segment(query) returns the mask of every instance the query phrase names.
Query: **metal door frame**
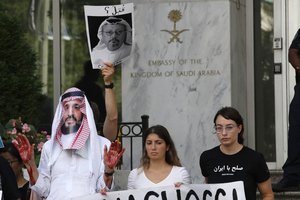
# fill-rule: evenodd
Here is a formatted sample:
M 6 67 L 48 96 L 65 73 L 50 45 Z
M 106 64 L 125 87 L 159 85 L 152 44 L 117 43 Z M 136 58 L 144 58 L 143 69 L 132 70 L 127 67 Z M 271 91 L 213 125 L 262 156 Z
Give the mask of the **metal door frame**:
M 274 107 L 275 116 L 276 162 L 267 162 L 269 169 L 281 169 L 287 157 L 287 145 L 288 123 L 288 113 L 289 103 L 293 96 L 294 76 L 294 72 L 288 62 L 287 57 L 287 50 L 293 35 L 291 37 L 290 30 L 292 26 L 294 34 L 296 30 L 294 20 L 295 16 L 290 15 L 296 12 L 290 9 L 294 9 L 299 8 L 299 2 L 298 7 L 294 5 L 299 0 L 273 0 L 274 24 L 274 38 L 280 38 L 282 42 L 282 48 L 278 49 L 274 49 L 274 63 L 281 64 L 281 73 L 274 74 L 275 109 Z M 253 1 L 246 1 L 246 32 L 247 70 L 247 94 L 248 98 L 247 107 L 247 117 L 248 121 L 247 124 L 248 128 L 246 132 L 251 133 L 247 135 L 247 145 L 255 150 L 255 102 L 254 95 L 255 95 L 254 86 L 254 30 Z M 286 23 L 289 21 L 294 24 Z

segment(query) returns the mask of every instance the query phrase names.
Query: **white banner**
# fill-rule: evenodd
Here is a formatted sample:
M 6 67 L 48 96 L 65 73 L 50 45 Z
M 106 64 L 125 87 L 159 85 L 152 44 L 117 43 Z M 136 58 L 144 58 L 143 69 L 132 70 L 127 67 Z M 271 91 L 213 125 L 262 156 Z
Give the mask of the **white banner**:
M 108 192 L 106 196 L 99 194 L 100 193 L 82 197 L 74 198 L 74 200 L 245 200 L 244 186 L 242 181 L 233 182 L 220 184 L 199 184 L 183 185 L 179 188 L 175 188 L 175 186 L 171 186 L 151 188 L 146 188 L 134 190 L 127 190 L 111 192 Z

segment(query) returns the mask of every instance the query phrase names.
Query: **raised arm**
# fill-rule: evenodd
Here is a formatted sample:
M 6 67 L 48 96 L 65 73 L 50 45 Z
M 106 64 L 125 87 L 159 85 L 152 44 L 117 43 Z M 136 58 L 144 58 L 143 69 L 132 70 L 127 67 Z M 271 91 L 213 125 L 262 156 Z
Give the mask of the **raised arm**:
M 106 63 L 106 65 L 101 69 L 105 86 L 105 102 L 106 112 L 107 112 L 103 127 L 103 135 L 111 141 L 115 140 L 117 136 L 117 132 L 118 128 L 117 129 L 118 121 L 118 114 L 116 101 L 114 89 L 106 86 L 110 86 L 113 82 L 113 80 L 114 68 L 112 64 Z

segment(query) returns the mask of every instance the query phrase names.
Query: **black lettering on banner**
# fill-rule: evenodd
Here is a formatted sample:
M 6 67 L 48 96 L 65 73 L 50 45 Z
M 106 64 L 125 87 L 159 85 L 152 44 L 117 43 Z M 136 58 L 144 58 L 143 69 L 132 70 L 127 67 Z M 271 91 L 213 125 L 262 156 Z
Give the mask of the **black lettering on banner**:
M 163 191 L 161 192 L 162 200 L 167 200 L 166 193 L 166 191 Z
M 176 193 L 176 200 L 212 200 L 212 199 L 216 200 L 220 200 L 226 198 L 227 200 L 230 196 L 231 193 L 232 197 L 230 200 L 238 200 L 240 192 L 235 187 L 231 187 L 231 191 L 229 191 L 229 187 L 225 189 L 219 186 L 216 187 L 217 190 L 213 189 L 213 193 L 210 189 L 199 188 L 201 192 L 200 194 L 196 193 L 195 188 L 193 189 L 191 188 L 187 191 L 186 189 L 182 194 L 180 189 L 175 189 Z M 126 199 L 131 200 L 135 200 L 135 198 L 138 198 L 138 200 L 155 200 L 153 199 L 162 200 L 169 200 L 170 197 L 174 198 L 174 189 L 170 195 L 169 197 L 169 187 L 167 190 L 153 191 L 143 191 L 147 193 L 143 195 L 144 197 L 138 196 L 140 197 L 134 197 L 134 193 L 129 194 L 120 196 L 121 194 L 115 196 L 111 196 L 111 198 L 114 197 L 114 199 L 119 200 Z M 103 198 L 103 200 L 107 200 L 107 198 Z M 201 197 L 202 194 L 202 199 Z
M 208 196 L 212 197 L 212 195 L 211 191 L 207 190 L 206 189 L 203 193 L 203 198 L 201 199 L 206 200 L 207 195 L 210 195 Z
M 181 193 L 179 189 L 177 189 L 176 192 L 177 196 L 177 200 L 181 200 Z
M 159 196 L 156 192 L 152 191 L 150 191 L 146 193 L 144 200 L 148 200 L 150 196 L 154 196 L 153 195 L 157 197 Z
M 226 192 L 222 189 L 220 188 L 216 191 L 215 200 L 218 200 L 219 198 L 220 193 L 224 196 L 226 196 Z
M 233 189 L 232 196 L 233 196 L 233 200 L 238 200 L 237 192 L 236 189 Z
M 193 195 L 196 199 L 196 200 L 200 200 L 195 191 L 193 190 L 191 190 L 187 193 L 186 200 L 191 199 L 189 198 Z
M 135 200 L 135 199 L 133 195 L 130 195 L 128 199 L 129 200 Z

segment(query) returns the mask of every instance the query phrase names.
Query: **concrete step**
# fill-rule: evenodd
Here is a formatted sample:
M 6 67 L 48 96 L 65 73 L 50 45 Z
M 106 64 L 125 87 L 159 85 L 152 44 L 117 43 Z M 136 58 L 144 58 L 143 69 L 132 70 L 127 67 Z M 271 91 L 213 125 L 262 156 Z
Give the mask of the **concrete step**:
M 300 191 L 295 191 L 291 192 L 286 192 L 274 193 L 275 197 L 275 200 L 299 200 L 300 198 Z M 276 183 L 280 180 L 281 180 L 283 172 L 281 171 L 283 170 L 270 170 L 271 178 L 272 183 Z M 257 192 L 257 200 L 261 200 L 261 198 L 259 196 L 259 192 Z

